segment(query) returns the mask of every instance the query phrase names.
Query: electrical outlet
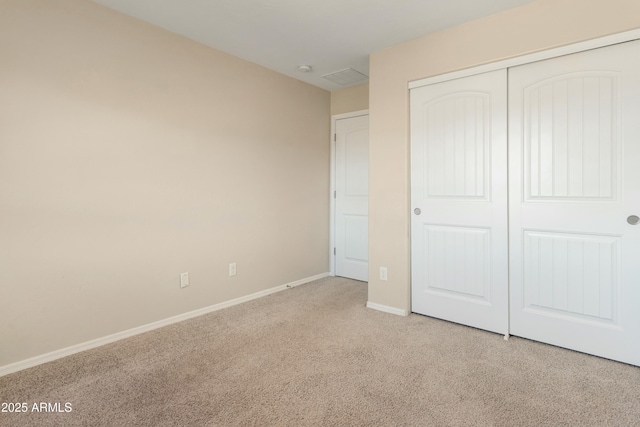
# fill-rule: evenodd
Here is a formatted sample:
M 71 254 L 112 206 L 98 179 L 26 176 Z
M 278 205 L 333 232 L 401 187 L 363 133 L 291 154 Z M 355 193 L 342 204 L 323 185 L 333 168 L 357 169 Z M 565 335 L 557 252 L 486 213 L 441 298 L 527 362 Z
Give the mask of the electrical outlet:
M 184 288 L 190 285 L 189 278 L 189 273 L 187 272 L 185 272 L 180 274 L 180 287 L 183 288 Z
M 385 267 L 380 267 L 380 273 L 379 271 L 380 280 L 384 280 L 386 281 L 388 277 L 387 270 L 387 268 Z
M 229 276 L 236 276 L 237 272 L 236 267 L 236 263 L 230 263 L 229 266 Z

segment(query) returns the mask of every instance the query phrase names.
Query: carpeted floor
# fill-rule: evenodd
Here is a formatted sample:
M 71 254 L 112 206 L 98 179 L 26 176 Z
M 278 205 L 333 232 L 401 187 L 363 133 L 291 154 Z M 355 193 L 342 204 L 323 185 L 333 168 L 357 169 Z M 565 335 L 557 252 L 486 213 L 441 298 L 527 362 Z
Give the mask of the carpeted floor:
M 501 336 L 414 314 L 405 318 L 366 309 L 366 283 L 338 278 L 327 278 L 279 293 L 0 378 L 0 402 L 27 402 L 31 411 L 34 402 L 71 404 L 71 413 L 0 413 L 0 426 L 396 426 L 623 426 L 640 425 L 640 368 L 638 368 L 513 337 L 506 343 Z

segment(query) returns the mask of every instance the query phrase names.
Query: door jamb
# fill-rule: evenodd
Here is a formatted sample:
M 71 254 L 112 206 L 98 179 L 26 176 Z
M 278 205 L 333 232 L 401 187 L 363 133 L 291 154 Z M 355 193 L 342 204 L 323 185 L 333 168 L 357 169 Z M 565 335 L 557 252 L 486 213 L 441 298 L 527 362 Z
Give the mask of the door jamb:
M 335 265 L 335 257 L 334 250 L 336 246 L 335 235 L 335 199 L 334 195 L 336 190 L 335 174 L 336 160 L 335 162 L 336 150 L 336 124 L 337 120 L 369 115 L 369 109 L 364 109 L 351 112 L 333 115 L 331 117 L 330 151 L 330 191 L 329 195 L 330 205 L 329 253 L 330 265 L 330 276 L 336 276 Z

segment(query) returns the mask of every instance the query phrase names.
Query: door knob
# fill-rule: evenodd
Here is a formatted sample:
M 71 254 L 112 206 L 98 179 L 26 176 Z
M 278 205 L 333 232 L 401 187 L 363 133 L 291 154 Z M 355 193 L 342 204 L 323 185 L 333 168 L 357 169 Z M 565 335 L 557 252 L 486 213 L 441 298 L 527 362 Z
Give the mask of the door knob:
M 640 217 L 639 217 L 636 215 L 632 215 L 627 218 L 627 222 L 631 225 L 637 225 L 639 222 L 640 224 Z
M 416 215 L 420 215 L 421 213 L 421 209 L 417 208 L 416 209 L 415 207 L 414 212 Z

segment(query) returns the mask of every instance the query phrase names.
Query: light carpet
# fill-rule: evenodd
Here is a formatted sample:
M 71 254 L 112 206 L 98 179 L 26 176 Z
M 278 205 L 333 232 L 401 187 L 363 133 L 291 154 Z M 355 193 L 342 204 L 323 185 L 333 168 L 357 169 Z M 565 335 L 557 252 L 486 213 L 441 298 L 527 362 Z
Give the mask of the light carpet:
M 0 426 L 451 426 L 621 426 L 640 425 L 640 368 L 513 337 L 508 341 L 495 334 L 418 315 L 403 318 L 365 308 L 367 289 L 365 283 L 339 278 L 328 278 L 163 328 L 0 378 L 0 402 L 53 403 L 71 403 L 71 413 L 0 413 Z

